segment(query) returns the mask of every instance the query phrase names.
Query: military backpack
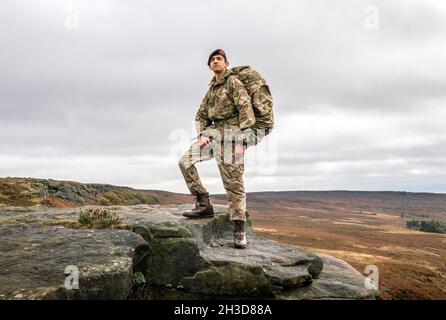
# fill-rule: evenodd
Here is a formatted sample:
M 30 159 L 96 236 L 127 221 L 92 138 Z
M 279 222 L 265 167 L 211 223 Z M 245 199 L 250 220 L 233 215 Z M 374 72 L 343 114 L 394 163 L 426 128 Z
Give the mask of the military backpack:
M 256 118 L 255 128 L 260 129 L 267 129 L 268 133 L 274 126 L 273 101 L 269 87 L 266 81 L 258 71 L 249 66 L 239 66 L 237 67 L 231 68 L 232 74 L 234 76 L 242 82 L 249 95 L 250 95 L 253 108 Z

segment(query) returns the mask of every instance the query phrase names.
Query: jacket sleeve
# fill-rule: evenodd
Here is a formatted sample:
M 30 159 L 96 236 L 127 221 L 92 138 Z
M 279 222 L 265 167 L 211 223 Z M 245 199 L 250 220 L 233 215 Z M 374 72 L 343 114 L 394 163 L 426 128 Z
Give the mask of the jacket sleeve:
M 251 99 L 243 84 L 240 80 L 235 77 L 230 77 L 229 80 L 230 89 L 231 89 L 230 93 L 233 101 L 238 111 L 239 115 L 239 125 L 242 130 L 252 127 L 255 123 L 256 120 L 252 106 Z
M 195 119 L 196 128 L 198 136 L 202 134 L 202 133 L 207 127 L 211 125 L 212 122 L 210 118 L 209 120 L 207 109 L 207 105 L 209 94 L 209 90 L 208 90 L 201 103 L 197 112 Z

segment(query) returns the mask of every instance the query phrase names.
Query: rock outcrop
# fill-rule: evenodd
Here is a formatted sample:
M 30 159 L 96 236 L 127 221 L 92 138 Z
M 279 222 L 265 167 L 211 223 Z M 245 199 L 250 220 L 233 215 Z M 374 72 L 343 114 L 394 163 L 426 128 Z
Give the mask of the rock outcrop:
M 121 216 L 129 229 L 79 229 L 73 228 L 79 216 L 79 209 L 30 208 L 8 207 L 0 210 L 0 299 L 227 299 L 373 299 L 377 293 L 364 287 L 364 277 L 346 263 L 330 256 L 313 254 L 291 246 L 260 238 L 248 227 L 249 249 L 242 250 L 234 249 L 232 239 L 232 225 L 225 207 L 219 205 L 214 219 L 188 220 L 180 214 L 191 205 L 137 205 L 133 206 L 113 206 L 108 208 Z M 68 274 L 63 274 L 68 266 L 75 266 L 79 272 L 79 289 L 66 288 L 65 284 Z
M 126 187 L 115 186 L 107 184 L 85 184 L 72 181 L 62 181 L 50 179 L 20 178 L 0 178 L 0 208 L 8 206 L 37 206 L 42 205 L 52 207 L 62 207 L 60 208 L 76 207 L 86 205 L 101 205 L 103 206 L 114 205 L 158 204 L 158 200 L 151 191 L 145 190 L 139 190 Z

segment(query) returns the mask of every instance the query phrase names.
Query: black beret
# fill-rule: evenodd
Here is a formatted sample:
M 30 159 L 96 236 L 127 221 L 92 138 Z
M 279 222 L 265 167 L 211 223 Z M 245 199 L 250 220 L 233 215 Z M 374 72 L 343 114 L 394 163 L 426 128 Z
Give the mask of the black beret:
M 220 49 L 217 49 L 213 51 L 210 55 L 208 59 L 208 67 L 210 64 L 210 62 L 213 56 L 220 55 L 224 57 L 225 61 L 227 61 L 227 58 L 225 53 L 224 50 Z

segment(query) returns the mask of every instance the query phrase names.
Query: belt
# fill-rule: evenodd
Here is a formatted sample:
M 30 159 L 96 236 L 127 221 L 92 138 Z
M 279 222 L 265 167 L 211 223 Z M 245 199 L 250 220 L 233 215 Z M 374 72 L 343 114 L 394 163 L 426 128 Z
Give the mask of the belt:
M 213 121 L 213 124 L 217 125 L 230 124 L 237 125 L 239 124 L 239 120 L 238 115 L 231 117 L 226 119 L 218 120 Z

